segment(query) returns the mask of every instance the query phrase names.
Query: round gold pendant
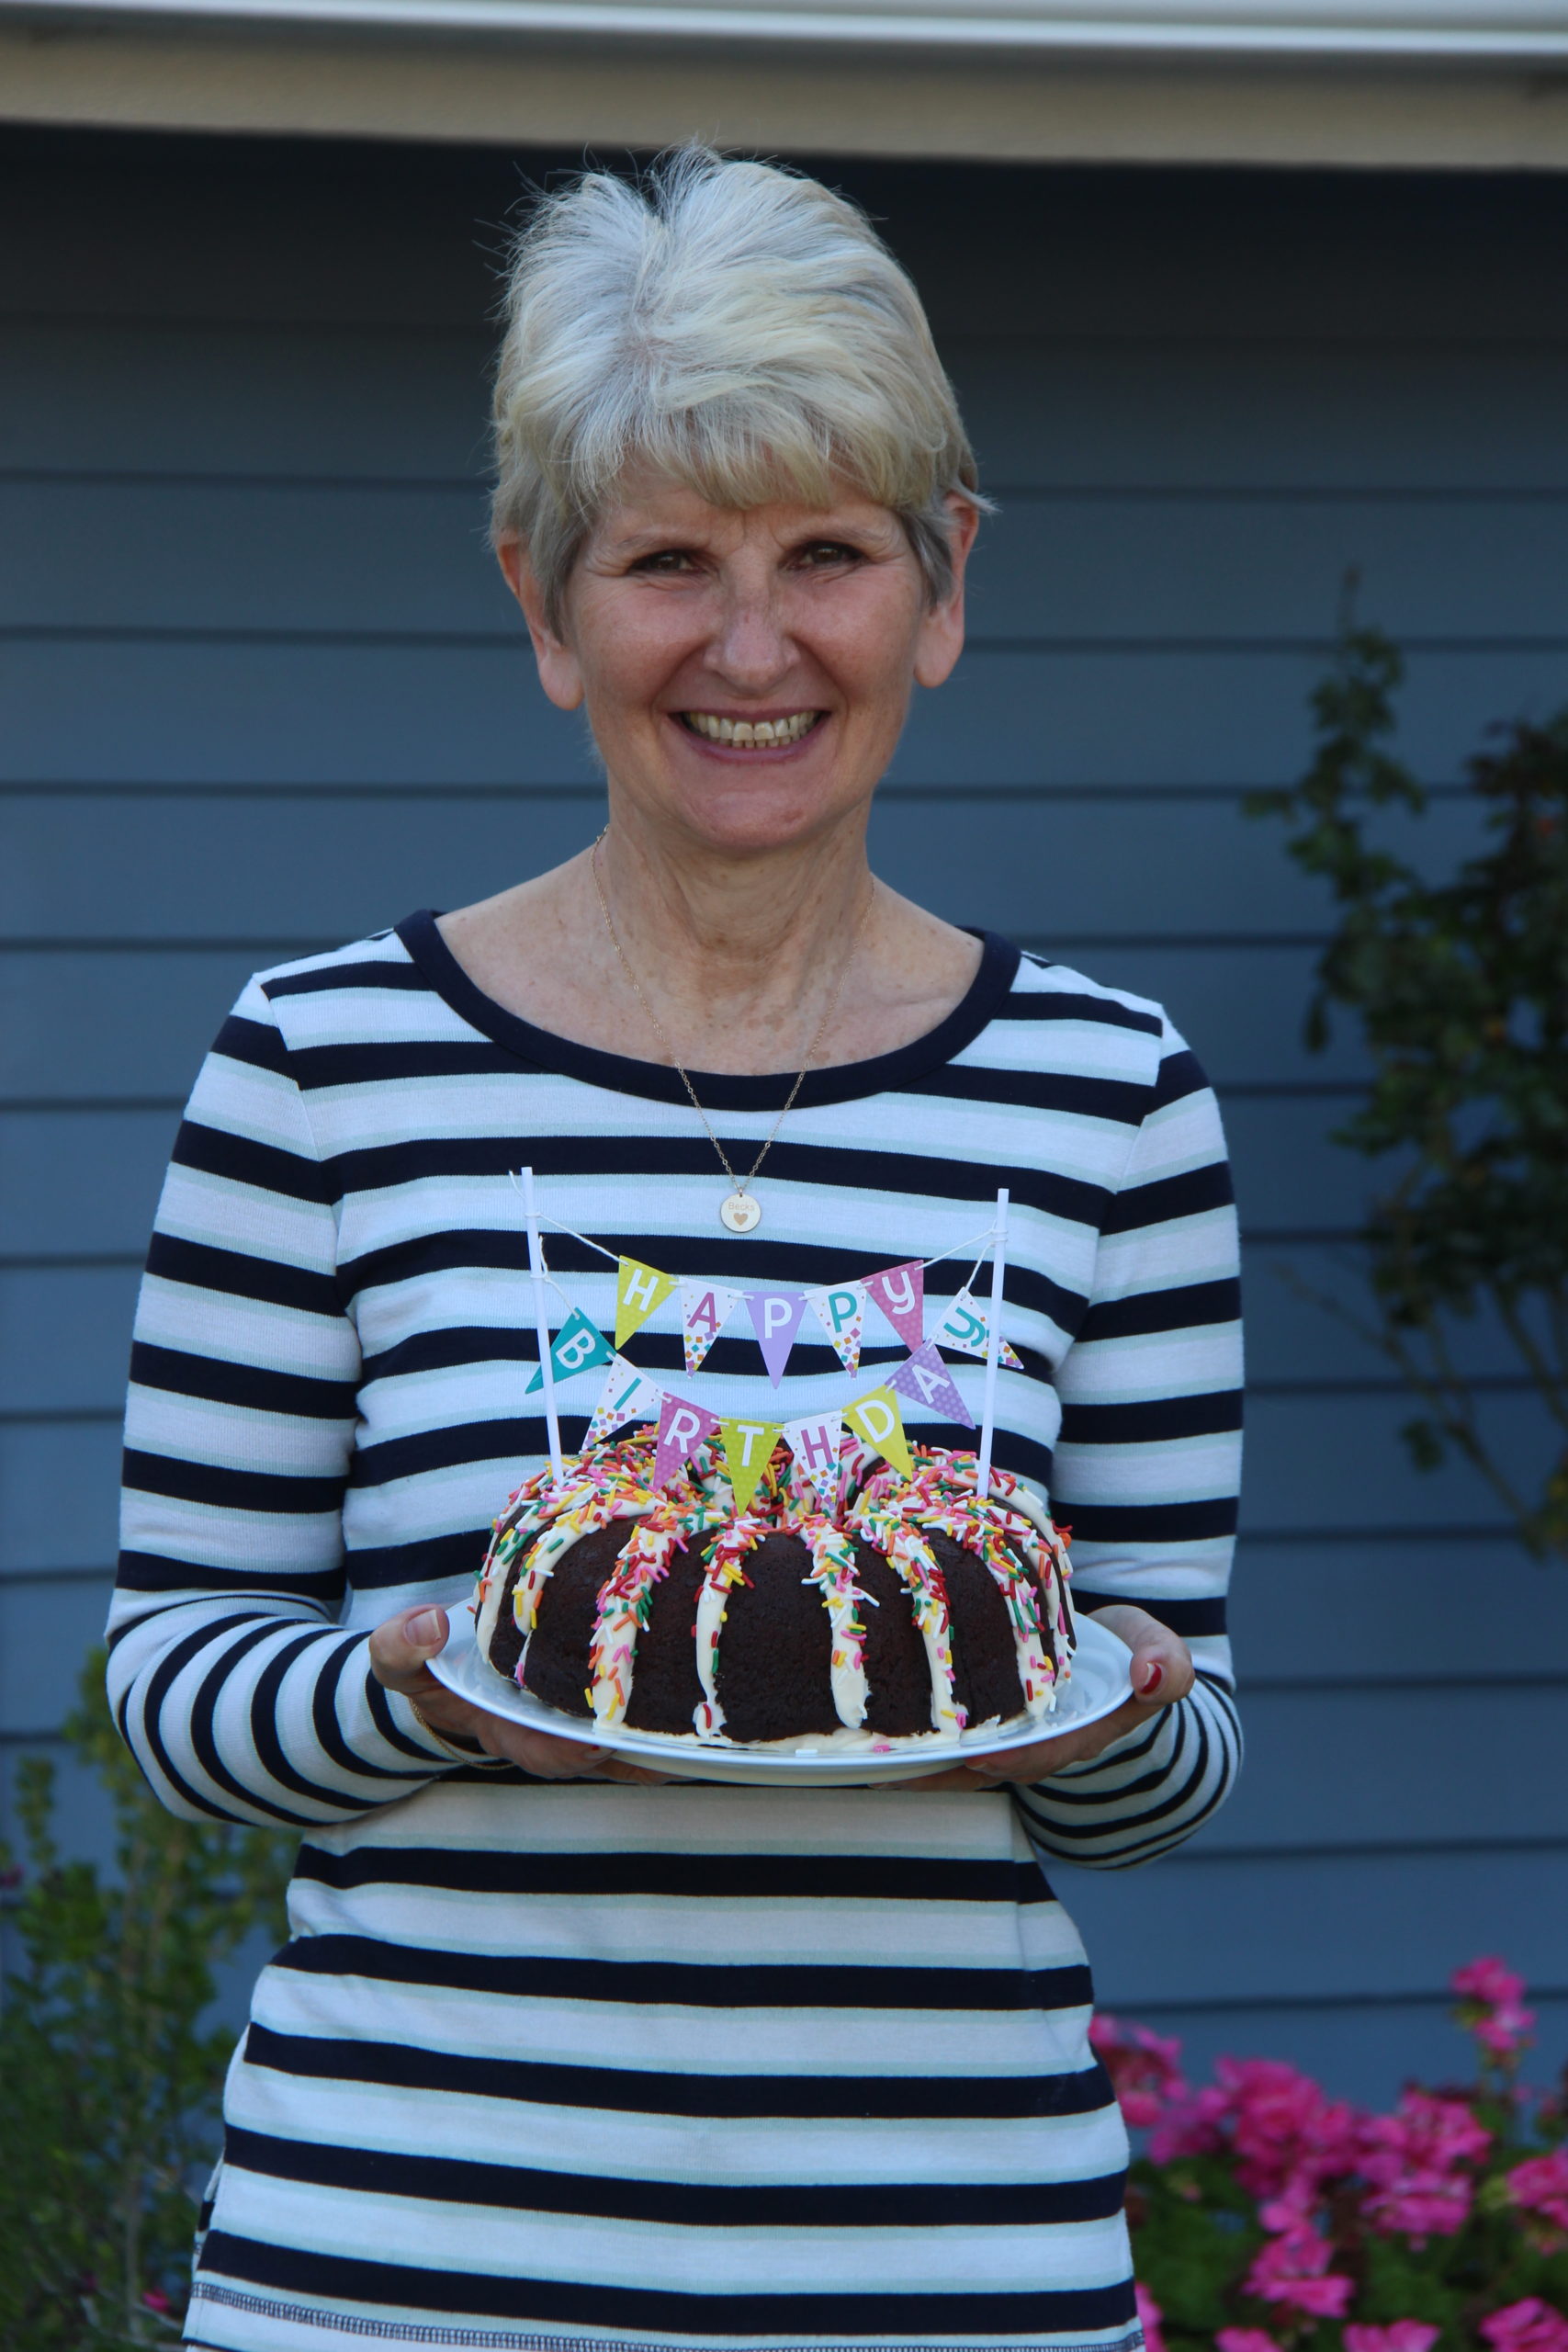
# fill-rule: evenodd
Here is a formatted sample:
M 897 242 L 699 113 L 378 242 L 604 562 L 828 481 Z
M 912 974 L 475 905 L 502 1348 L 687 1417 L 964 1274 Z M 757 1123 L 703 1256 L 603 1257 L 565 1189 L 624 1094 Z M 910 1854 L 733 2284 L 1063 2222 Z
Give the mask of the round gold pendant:
M 754 1198 L 738 1189 L 721 1202 L 719 1213 L 723 1223 L 731 1233 L 742 1235 L 754 1230 L 761 1219 L 761 1208 Z

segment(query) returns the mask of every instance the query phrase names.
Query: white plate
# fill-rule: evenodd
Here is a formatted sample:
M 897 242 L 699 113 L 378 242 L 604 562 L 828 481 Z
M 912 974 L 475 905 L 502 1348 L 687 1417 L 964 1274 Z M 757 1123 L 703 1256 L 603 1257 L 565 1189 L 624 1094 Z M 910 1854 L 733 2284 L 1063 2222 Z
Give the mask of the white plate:
M 1080 1617 L 1070 1679 L 1060 1692 L 1055 1711 L 1037 1726 L 988 1725 L 950 1741 L 884 1754 L 834 1743 L 865 1738 L 865 1734 L 844 1734 L 762 1748 L 699 1745 L 666 1736 L 617 1729 L 610 1732 L 556 1710 L 501 1677 L 477 1652 L 473 1620 L 466 1608 L 450 1611 L 451 1636 L 431 1670 L 454 1693 L 491 1713 L 537 1731 L 602 1747 L 637 1763 L 684 1778 L 738 1783 L 784 1783 L 826 1787 L 900 1781 L 1089 1724 L 1115 1710 L 1131 1694 L 1130 1653 L 1123 1643 L 1088 1616 Z

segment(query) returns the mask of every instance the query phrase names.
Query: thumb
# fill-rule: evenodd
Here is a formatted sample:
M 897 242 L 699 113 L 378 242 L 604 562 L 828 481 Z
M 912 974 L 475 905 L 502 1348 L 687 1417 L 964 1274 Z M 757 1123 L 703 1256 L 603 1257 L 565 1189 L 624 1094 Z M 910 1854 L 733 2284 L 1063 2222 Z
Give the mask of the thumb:
M 375 1629 L 368 1642 L 370 1663 L 378 1679 L 389 1689 L 400 1690 L 426 1685 L 428 1661 L 441 1651 L 448 1638 L 449 1625 L 445 1609 L 422 1603 L 401 1611 Z

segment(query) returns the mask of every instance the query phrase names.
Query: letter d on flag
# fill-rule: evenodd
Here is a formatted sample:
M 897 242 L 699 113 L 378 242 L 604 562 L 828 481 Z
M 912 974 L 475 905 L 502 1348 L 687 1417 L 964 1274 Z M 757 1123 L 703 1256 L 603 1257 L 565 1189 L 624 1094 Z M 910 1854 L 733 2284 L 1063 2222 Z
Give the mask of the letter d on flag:
M 912 1464 L 897 1398 L 890 1387 L 884 1386 L 868 1393 L 845 1408 L 845 1418 L 867 1444 L 907 1476 L 912 1475 Z

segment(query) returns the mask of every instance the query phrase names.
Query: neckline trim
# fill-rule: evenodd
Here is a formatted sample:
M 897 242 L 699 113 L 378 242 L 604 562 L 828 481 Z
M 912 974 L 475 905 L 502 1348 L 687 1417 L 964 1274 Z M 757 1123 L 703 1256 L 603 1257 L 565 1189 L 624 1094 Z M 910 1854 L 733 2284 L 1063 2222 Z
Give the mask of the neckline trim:
M 527 1066 L 561 1074 L 601 1089 L 692 1108 L 675 1069 L 590 1047 L 535 1025 L 494 1001 L 468 977 L 439 931 L 437 910 L 423 908 L 395 925 L 396 935 L 428 985 L 466 1023 Z M 795 1108 L 828 1105 L 906 1088 L 953 1059 L 985 1029 L 1010 991 L 1021 962 L 1020 948 L 996 933 L 970 930 L 982 944 L 981 965 L 963 999 L 935 1028 L 894 1052 L 807 1072 Z M 693 1071 L 689 1075 L 706 1111 L 775 1112 L 795 1080 L 795 1070 L 760 1075 Z

